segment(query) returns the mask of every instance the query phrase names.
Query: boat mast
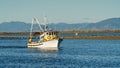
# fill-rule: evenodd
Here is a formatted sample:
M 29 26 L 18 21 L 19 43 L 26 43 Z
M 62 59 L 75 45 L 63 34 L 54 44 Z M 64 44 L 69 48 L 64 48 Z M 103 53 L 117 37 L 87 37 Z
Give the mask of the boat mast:
M 47 17 L 45 15 L 44 20 L 44 31 L 47 31 Z

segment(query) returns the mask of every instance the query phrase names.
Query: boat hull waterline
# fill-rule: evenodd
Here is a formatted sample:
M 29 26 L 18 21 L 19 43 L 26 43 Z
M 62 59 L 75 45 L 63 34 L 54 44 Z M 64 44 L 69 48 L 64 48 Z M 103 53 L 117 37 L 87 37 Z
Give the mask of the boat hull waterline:
M 32 43 L 28 43 L 28 47 L 31 48 L 58 48 L 59 47 L 58 43 L 59 45 L 59 39 L 56 39 L 52 40 L 44 42 Z

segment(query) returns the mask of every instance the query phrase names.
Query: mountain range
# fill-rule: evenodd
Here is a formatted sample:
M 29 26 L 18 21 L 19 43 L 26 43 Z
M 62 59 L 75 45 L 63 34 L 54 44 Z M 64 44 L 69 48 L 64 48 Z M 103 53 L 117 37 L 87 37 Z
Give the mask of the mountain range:
M 58 31 L 67 30 L 120 30 L 120 18 L 108 18 L 110 19 L 106 19 L 95 23 L 78 23 L 70 24 L 62 22 L 58 23 L 52 23 L 48 24 L 48 28 L 51 29 L 60 30 Z M 29 32 L 30 31 L 31 23 L 27 23 L 18 21 L 13 21 L 11 22 L 2 22 L 0 25 L 0 32 Z M 34 30 L 38 31 L 39 29 L 38 25 L 36 24 L 35 23 L 33 30 Z M 42 26 L 43 28 L 43 25 Z

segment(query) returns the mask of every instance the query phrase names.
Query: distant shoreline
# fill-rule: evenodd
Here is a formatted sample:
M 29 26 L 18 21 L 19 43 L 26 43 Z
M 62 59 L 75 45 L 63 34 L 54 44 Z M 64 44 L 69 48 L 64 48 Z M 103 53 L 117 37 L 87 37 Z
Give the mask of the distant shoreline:
M 116 32 L 120 32 L 120 30 L 67 30 L 63 31 L 57 31 L 61 34 L 65 34 L 63 33 L 67 34 L 72 33 L 77 33 L 75 32 L 80 33 L 103 33 Z M 0 34 L 29 34 L 31 32 L 0 32 Z M 34 31 L 33 33 L 35 33 Z M 41 33 L 41 32 L 40 31 L 40 33 Z
M 120 33 L 120 30 L 70 30 L 68 31 L 59 31 L 58 34 L 73 34 L 73 36 L 68 36 L 70 35 L 64 36 L 60 36 L 61 38 L 66 39 L 104 39 L 113 40 L 111 39 L 119 40 L 120 38 L 119 34 L 118 36 L 100 36 L 99 33 Z M 22 39 L 30 37 L 29 36 L 29 32 L 0 32 L 0 39 L 7 39 L 5 38 L 14 39 Z M 78 35 L 80 36 L 76 35 L 76 33 L 79 34 L 89 34 L 94 33 L 92 34 L 96 33 L 95 34 L 97 33 L 99 35 L 95 36 L 91 35 L 87 36 L 82 36 Z M 34 35 L 35 33 L 36 37 L 39 33 L 40 34 L 43 32 L 37 32 L 37 33 L 36 35 L 36 32 L 33 32 Z

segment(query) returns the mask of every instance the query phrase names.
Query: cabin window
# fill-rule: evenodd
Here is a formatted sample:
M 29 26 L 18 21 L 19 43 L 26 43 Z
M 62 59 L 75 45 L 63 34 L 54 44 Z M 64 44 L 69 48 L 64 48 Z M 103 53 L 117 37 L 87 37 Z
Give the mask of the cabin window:
M 52 35 L 54 35 L 54 32 L 52 32 Z
M 52 35 L 50 31 L 49 34 L 50 35 Z
M 57 33 L 58 32 L 55 32 L 55 36 Z
M 58 33 L 54 32 L 55 35 Z
M 49 35 L 49 33 L 45 33 L 48 35 Z

